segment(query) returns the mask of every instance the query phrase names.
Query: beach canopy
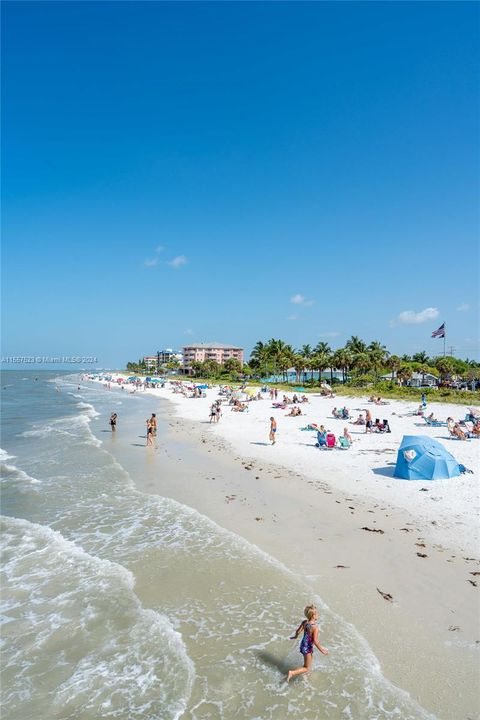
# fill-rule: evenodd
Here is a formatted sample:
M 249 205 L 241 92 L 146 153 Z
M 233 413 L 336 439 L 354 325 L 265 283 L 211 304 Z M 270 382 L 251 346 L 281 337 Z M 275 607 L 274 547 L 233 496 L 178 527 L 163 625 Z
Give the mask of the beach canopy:
M 446 479 L 461 475 L 460 466 L 453 456 L 446 450 L 442 444 L 435 440 L 426 436 L 404 436 L 397 455 L 397 460 L 394 477 L 410 480 L 431 480 Z

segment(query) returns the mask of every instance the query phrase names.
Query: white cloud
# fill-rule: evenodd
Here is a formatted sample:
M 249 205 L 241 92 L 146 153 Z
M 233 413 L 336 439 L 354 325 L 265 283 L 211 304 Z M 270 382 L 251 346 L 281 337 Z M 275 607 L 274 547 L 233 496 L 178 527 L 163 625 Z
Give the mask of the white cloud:
M 340 336 L 341 333 L 338 331 L 327 331 L 329 332 L 320 333 L 318 337 L 333 338 Z
M 192 336 L 194 334 L 192 329 L 191 328 L 187 328 L 184 332 L 185 335 Z
M 290 300 L 291 303 L 296 304 L 301 304 L 303 303 L 305 299 L 303 295 L 299 294 L 295 294 L 297 295 L 292 296 Z
M 434 319 L 439 316 L 439 310 L 436 308 L 427 308 L 419 312 L 417 312 L 410 310 L 401 312 L 398 316 L 398 322 L 402 324 L 421 324 Z
M 297 320 L 299 316 L 295 314 L 293 314 L 288 316 L 287 315 L 287 320 L 293 321 Z
M 158 259 L 156 258 L 152 258 L 154 259 L 149 259 L 145 260 L 144 265 L 147 267 L 152 267 L 157 265 L 158 263 Z
M 470 309 L 470 305 L 467 303 L 462 303 L 457 307 L 457 311 L 462 312 L 466 312 Z
M 308 300 L 302 295 L 298 293 L 294 295 L 290 298 L 290 302 L 297 305 L 302 305 L 306 307 L 310 307 L 314 304 L 314 300 Z
M 180 256 L 177 256 L 167 263 L 170 266 L 176 269 L 184 265 L 188 262 L 187 258 L 183 255 L 178 255 Z
M 159 246 L 156 247 L 155 250 L 156 253 L 159 254 L 165 249 L 164 246 L 159 245 Z

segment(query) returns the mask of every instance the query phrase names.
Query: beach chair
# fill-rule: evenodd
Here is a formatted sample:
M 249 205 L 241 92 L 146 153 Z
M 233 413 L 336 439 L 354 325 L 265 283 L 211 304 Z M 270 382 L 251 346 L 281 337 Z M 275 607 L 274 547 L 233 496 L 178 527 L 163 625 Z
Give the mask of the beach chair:
M 319 448 L 325 447 L 327 446 L 326 437 L 325 433 L 322 433 L 318 431 L 317 434 L 317 441 L 316 446 Z
M 328 433 L 326 437 L 326 447 L 327 449 L 331 449 L 335 448 L 336 444 L 336 438 L 334 434 L 332 433 Z
M 430 420 L 427 416 L 423 416 L 423 418 L 428 426 L 433 427 L 437 427 L 446 426 L 446 424 L 447 423 L 436 420 Z
M 348 449 L 352 446 L 348 439 L 341 435 L 338 439 L 338 445 L 339 449 Z

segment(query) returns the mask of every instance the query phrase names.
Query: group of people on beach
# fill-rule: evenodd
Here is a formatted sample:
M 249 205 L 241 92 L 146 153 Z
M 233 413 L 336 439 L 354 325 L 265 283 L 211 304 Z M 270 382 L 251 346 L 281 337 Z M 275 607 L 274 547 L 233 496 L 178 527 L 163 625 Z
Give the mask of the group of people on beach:
M 210 423 L 218 423 L 220 419 L 222 414 L 221 405 L 221 400 L 217 400 L 211 405 L 210 412 Z
M 146 428 L 147 434 L 146 439 L 147 437 L 146 446 L 153 446 L 153 440 L 157 433 L 157 425 L 156 414 L 152 412 L 152 416 L 146 420 Z
M 146 446 L 153 446 L 153 440 L 157 433 L 157 423 L 156 414 L 152 413 L 151 417 L 146 420 Z M 116 432 L 118 414 L 115 412 L 111 413 L 109 422 L 112 432 Z

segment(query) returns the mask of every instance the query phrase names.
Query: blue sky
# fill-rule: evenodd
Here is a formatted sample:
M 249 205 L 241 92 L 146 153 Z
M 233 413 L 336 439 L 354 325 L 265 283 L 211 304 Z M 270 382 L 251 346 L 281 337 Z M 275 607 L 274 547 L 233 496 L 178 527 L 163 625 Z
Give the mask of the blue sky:
M 338 348 L 353 334 L 383 341 L 393 353 L 442 352 L 443 341 L 429 339 L 432 331 L 447 321 L 447 344 L 456 346 L 458 356 L 478 358 L 478 208 L 479 184 L 478 3 L 187 3 L 5 2 L 2 8 L 2 140 L 3 332 L 2 355 L 98 356 L 100 366 L 113 367 L 163 347 L 181 347 L 185 342 L 215 340 L 244 346 L 248 352 L 257 340 L 280 337 L 296 346 L 326 340 Z

